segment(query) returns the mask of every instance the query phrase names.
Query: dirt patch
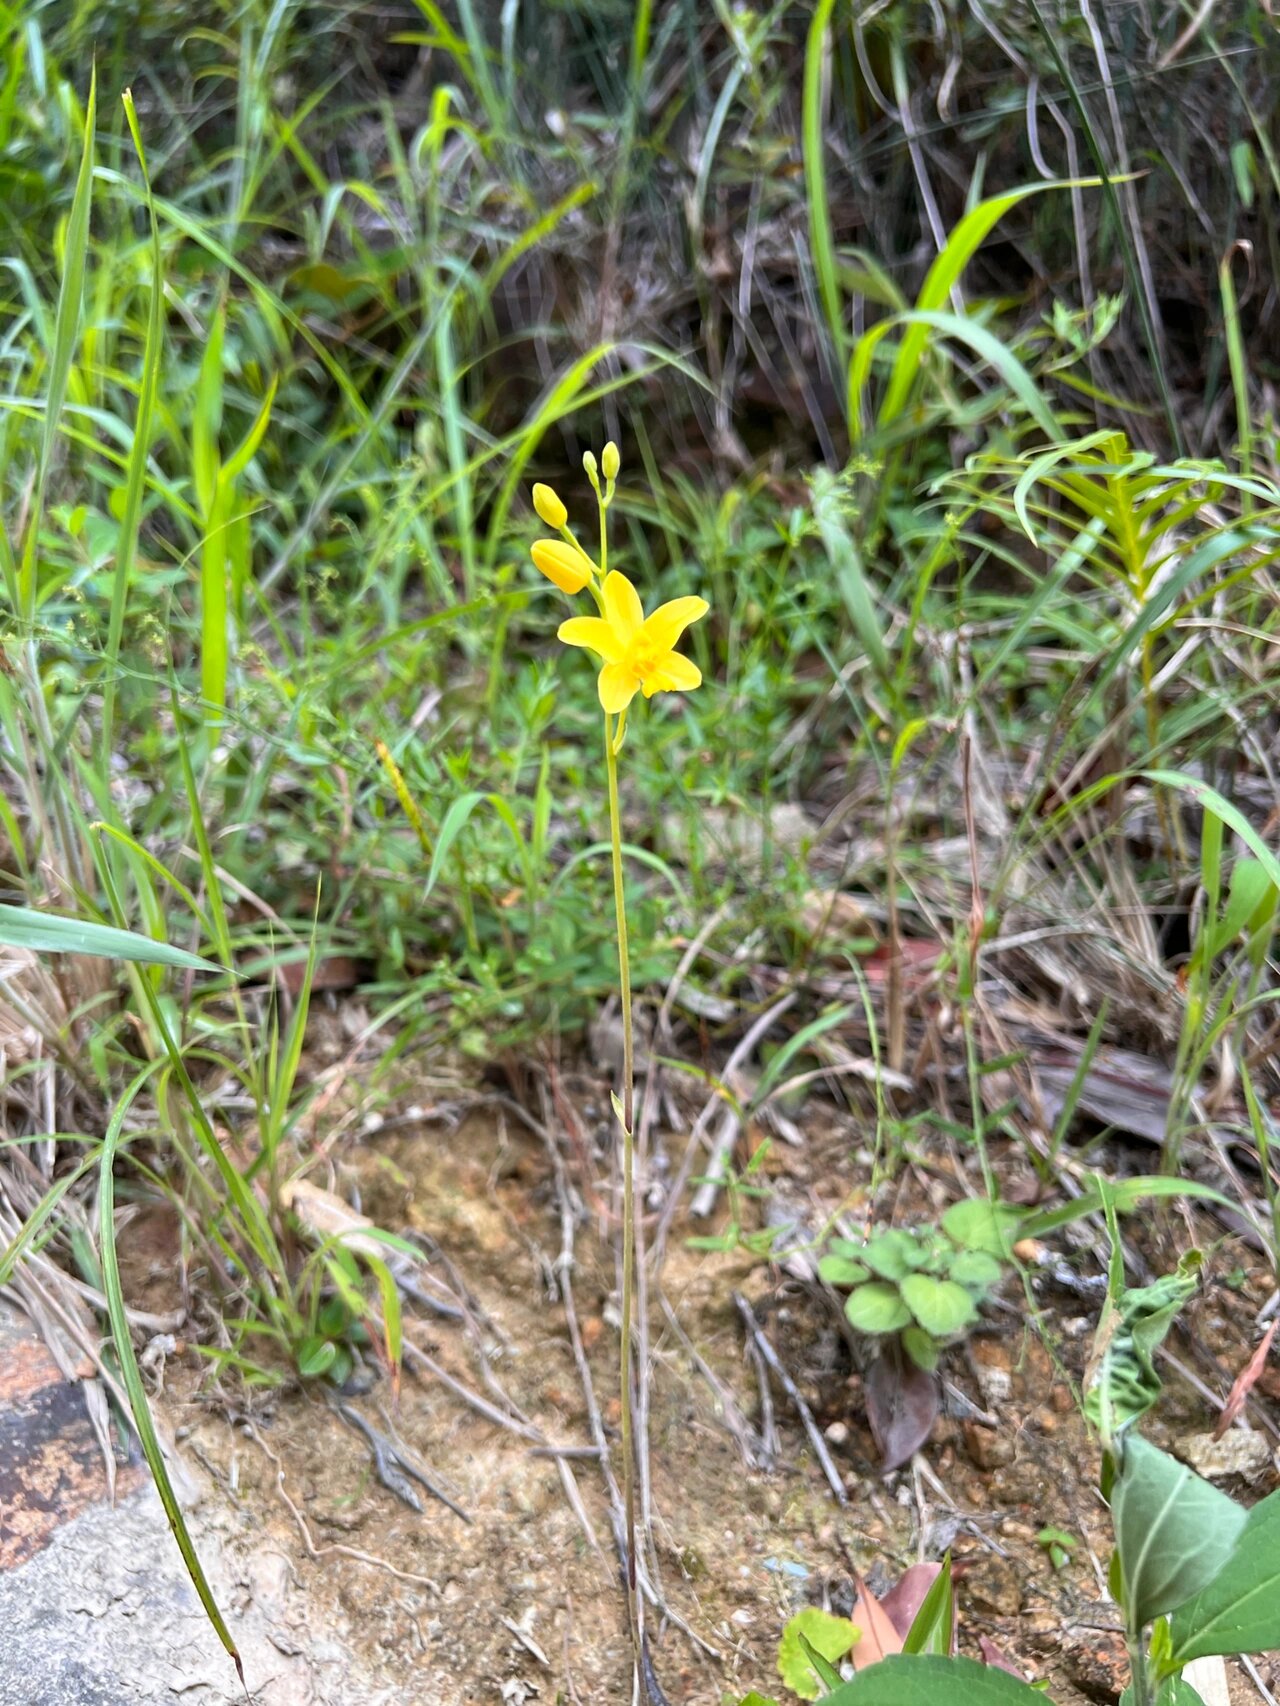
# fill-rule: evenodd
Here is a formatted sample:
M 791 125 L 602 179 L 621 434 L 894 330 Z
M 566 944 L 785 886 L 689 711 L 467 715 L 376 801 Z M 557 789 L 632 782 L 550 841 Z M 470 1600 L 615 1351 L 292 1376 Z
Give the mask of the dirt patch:
M 332 1183 L 384 1227 L 422 1237 L 432 1272 L 465 1300 L 463 1321 L 412 1311 L 406 1330 L 421 1356 L 408 1359 L 398 1402 L 384 1377 L 348 1402 L 365 1424 L 399 1445 L 465 1516 L 426 1493 L 415 1513 L 378 1481 L 369 1440 L 316 1389 L 256 1399 L 234 1418 L 201 1394 L 188 1362 L 170 1364 L 165 1403 L 188 1446 L 270 1548 L 286 1554 L 321 1617 L 334 1620 L 369 1669 L 399 1695 L 443 1702 L 554 1700 L 608 1703 L 630 1699 L 627 1633 L 607 1499 L 560 1290 L 563 1192 L 578 1206 L 571 1289 L 592 1398 L 616 1461 L 618 1416 L 616 1243 L 598 1138 L 566 1145 L 560 1166 L 518 1120 L 489 1107 L 458 1125 L 394 1120 L 350 1147 Z M 777 1637 L 786 1618 L 806 1603 L 850 1610 L 855 1571 L 881 1592 L 913 1561 L 954 1555 L 965 1651 L 985 1636 L 1029 1675 L 1049 1677 L 1057 1702 L 1114 1699 L 1125 1673 L 1115 1611 L 1104 1595 L 1111 1526 L 1097 1493 L 1097 1454 L 1075 1402 L 1098 1314 L 1094 1305 L 1036 1279 L 1037 1320 L 1011 1281 L 982 1331 L 947 1358 L 943 1409 L 927 1452 L 905 1471 L 883 1478 L 863 1413 L 857 1359 L 831 1308 L 811 1287 L 744 1253 L 695 1253 L 676 1222 L 658 1293 L 649 1296 L 650 1510 L 655 1587 L 662 1605 L 649 1616 L 655 1672 L 672 1706 L 774 1685 Z M 747 1361 L 735 1289 L 749 1301 L 811 1410 L 839 1471 L 847 1503 L 837 1504 L 794 1409 Z M 856 1135 L 829 1115 L 815 1145 L 772 1158 L 775 1189 L 820 1208 L 821 1182 L 847 1170 Z M 1195 1326 L 1209 1358 L 1221 1343 L 1224 1393 L 1258 1307 L 1261 1279 L 1233 1276 L 1240 1289 L 1214 1287 Z M 1173 1369 L 1155 1433 L 1161 1444 L 1212 1424 L 1209 1400 Z M 507 1427 L 484 1416 L 449 1381 L 511 1418 Z M 1064 1553 L 1038 1537 L 1049 1526 L 1072 1538 Z M 1215 1266 L 1228 1273 L 1243 1252 L 1222 1252 Z

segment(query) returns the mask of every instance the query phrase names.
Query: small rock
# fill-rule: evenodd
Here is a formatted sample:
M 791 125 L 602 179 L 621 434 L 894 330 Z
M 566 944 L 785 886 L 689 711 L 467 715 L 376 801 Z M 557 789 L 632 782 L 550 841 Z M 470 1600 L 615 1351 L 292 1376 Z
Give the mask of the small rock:
M 841 1449 L 848 1443 L 850 1436 L 850 1430 L 847 1424 L 841 1421 L 834 1421 L 824 1431 L 824 1436 L 827 1442 L 836 1449 Z
M 1015 1451 L 1013 1440 L 1006 1435 L 976 1423 L 965 1423 L 963 1429 L 966 1449 L 970 1458 L 978 1468 L 989 1471 L 1008 1466 L 1014 1461 Z
M 1219 1438 L 1207 1433 L 1186 1436 L 1175 1442 L 1172 1449 L 1176 1456 L 1206 1479 L 1217 1482 L 1235 1479 L 1251 1484 L 1261 1479 L 1272 1465 L 1271 1449 L 1265 1436 L 1258 1432 L 1232 1428 Z

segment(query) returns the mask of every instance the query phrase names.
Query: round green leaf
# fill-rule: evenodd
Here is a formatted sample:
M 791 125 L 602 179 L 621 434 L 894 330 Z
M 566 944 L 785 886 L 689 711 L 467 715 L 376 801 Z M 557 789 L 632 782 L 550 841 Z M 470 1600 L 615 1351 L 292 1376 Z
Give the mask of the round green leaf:
M 938 1361 L 940 1348 L 936 1340 L 928 1333 L 918 1326 L 912 1325 L 904 1328 L 901 1335 L 903 1348 L 914 1364 L 923 1371 L 930 1373 L 935 1369 Z
M 819 1277 L 826 1283 L 834 1287 L 845 1289 L 859 1284 L 868 1279 L 870 1270 L 862 1263 L 837 1254 L 829 1254 L 820 1259 L 818 1266 Z
M 861 1250 L 861 1258 L 871 1270 L 885 1280 L 897 1281 L 918 1265 L 919 1243 L 903 1229 L 888 1229 L 873 1236 Z
M 1010 1205 L 992 1202 L 984 1198 L 965 1199 L 950 1206 L 942 1217 L 942 1229 L 959 1245 L 970 1250 L 982 1250 L 995 1257 L 1008 1257 L 1020 1215 L 1018 1210 Z
M 845 1305 L 846 1317 L 854 1328 L 867 1334 L 885 1334 L 895 1331 L 911 1323 L 911 1313 L 896 1286 L 883 1281 L 873 1281 L 858 1287 L 850 1293 Z
M 910 1274 L 900 1284 L 901 1297 L 920 1326 L 935 1337 L 945 1339 L 960 1331 L 976 1319 L 977 1309 L 968 1292 L 954 1281 L 936 1279 L 920 1274 Z
M 948 1265 L 949 1277 L 976 1296 L 987 1292 L 999 1282 L 1003 1271 L 1000 1262 L 993 1256 L 982 1250 L 965 1248 Z

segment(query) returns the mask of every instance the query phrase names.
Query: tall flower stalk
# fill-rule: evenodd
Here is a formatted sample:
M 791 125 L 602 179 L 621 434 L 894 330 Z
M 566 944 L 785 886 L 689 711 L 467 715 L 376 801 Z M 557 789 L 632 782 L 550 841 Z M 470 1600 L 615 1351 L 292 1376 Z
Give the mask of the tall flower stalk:
M 599 563 L 585 552 L 569 528 L 567 508 L 550 486 L 535 484 L 532 496 L 537 515 L 561 537 L 533 544 L 533 563 L 569 597 L 588 590 L 599 615 L 568 618 L 557 633 L 566 645 L 587 648 L 599 657 L 598 696 L 602 707 L 623 1044 L 622 1084 L 611 1100 L 622 1132 L 623 1228 L 620 1367 L 620 1409 L 625 1517 L 625 1566 L 629 1623 L 635 1662 L 641 1659 L 641 1611 L 637 1577 L 636 1520 L 637 1465 L 634 1434 L 632 1363 L 636 1255 L 633 1013 L 623 863 L 618 771 L 630 703 L 639 691 L 646 699 L 661 691 L 690 691 L 702 682 L 698 667 L 674 649 L 686 628 L 708 612 L 707 601 L 692 595 L 669 601 L 646 617 L 638 593 L 626 576 L 608 566 L 608 510 L 614 497 L 621 456 L 612 441 L 604 446 L 599 465 L 590 450 L 584 456 L 584 468 L 596 495 L 599 517 Z

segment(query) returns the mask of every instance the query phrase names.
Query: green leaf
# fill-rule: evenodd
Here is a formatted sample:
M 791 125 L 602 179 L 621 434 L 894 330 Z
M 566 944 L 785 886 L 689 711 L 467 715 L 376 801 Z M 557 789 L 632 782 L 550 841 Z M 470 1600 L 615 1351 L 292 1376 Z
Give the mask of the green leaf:
M 885 1280 L 898 1281 L 918 1265 L 917 1258 L 920 1248 L 918 1241 L 902 1229 L 889 1229 L 872 1237 L 861 1251 L 861 1259 L 875 1273 Z
M 1168 1665 L 1179 1668 L 1197 1657 L 1280 1650 L 1280 1491 L 1275 1491 L 1250 1510 L 1236 1548 L 1217 1575 L 1191 1599 L 1179 1607 L 1172 1620 L 1172 1652 Z
M 134 1348 L 121 1281 L 116 1244 L 114 1171 L 124 1120 L 136 1093 L 149 1077 L 151 1068 L 147 1068 L 118 1100 L 102 1145 L 99 1185 L 99 1239 L 103 1291 L 121 1378 L 125 1387 L 138 1438 L 187 1572 L 210 1622 L 244 1683 L 244 1669 L 235 1642 L 222 1616 L 204 1572 L 169 1476 L 164 1452 L 160 1444 Z
M 955 1607 L 951 1571 L 951 1556 L 948 1551 L 939 1574 L 926 1594 L 903 1642 L 903 1653 L 910 1655 L 932 1654 L 945 1657 L 950 1654 L 955 1628 Z
M 816 1699 L 820 1692 L 819 1681 L 804 1648 L 805 1641 L 828 1662 L 837 1661 L 849 1652 L 861 1635 L 857 1627 L 847 1619 L 835 1616 L 816 1607 L 807 1607 L 787 1621 L 780 1641 L 777 1664 L 780 1675 L 787 1686 L 804 1699 Z
M 1262 866 L 1268 880 L 1280 890 L 1280 859 L 1237 807 L 1200 779 L 1175 771 L 1152 770 L 1140 773 L 1149 781 L 1184 792 L 1213 812 L 1245 842 Z
M 1003 1670 L 965 1658 L 897 1654 L 871 1665 L 856 1678 L 828 1697 L 822 1706 L 1047 1706 L 1047 1695 Z
M 312 1336 L 302 1341 L 297 1350 L 297 1363 L 298 1371 L 304 1379 L 317 1379 L 332 1368 L 337 1358 L 338 1347 L 333 1340 Z
M 901 1296 L 920 1326 L 937 1338 L 945 1339 L 960 1331 L 977 1318 L 977 1307 L 965 1288 L 951 1280 L 936 1279 L 922 1274 L 909 1274 L 900 1283 Z
M 932 1373 L 935 1369 L 939 1359 L 940 1348 L 933 1336 L 919 1326 L 910 1325 L 903 1328 L 901 1335 L 903 1348 L 913 1363 L 920 1369 L 927 1373 Z
M 1180 1606 L 1207 1587 L 1228 1560 L 1246 1524 L 1246 1510 L 1197 1474 L 1133 1432 L 1121 1444 L 1121 1457 L 1112 1492 L 1111 1505 L 1124 1587 L 1124 1604 L 1131 1623 L 1140 1627 Z
M 1086 1416 L 1098 1429 L 1106 1446 L 1114 1434 L 1149 1410 L 1159 1396 L 1161 1382 L 1154 1366 L 1154 1354 L 1183 1305 L 1197 1289 L 1200 1254 L 1192 1251 L 1182 1257 L 1177 1271 L 1147 1286 L 1124 1291 L 1115 1307 L 1108 1303 L 1098 1327 L 1097 1342 L 1102 1348 L 1084 1399 Z
M 985 1198 L 969 1198 L 953 1204 L 942 1215 L 942 1228 L 955 1243 L 966 1249 L 980 1251 L 998 1259 L 1009 1257 L 1021 1216 L 1019 1211 L 1011 1205 L 992 1202 Z
M 826 1283 L 834 1287 L 847 1288 L 857 1285 L 868 1279 L 870 1270 L 862 1263 L 836 1254 L 828 1254 L 820 1259 L 818 1266 L 819 1277 Z
M 37 952 L 71 953 L 218 973 L 222 968 L 197 956 L 145 936 L 111 926 L 0 903 L 0 943 Z
M 967 1249 L 962 1251 L 947 1265 L 951 1279 L 974 1293 L 985 1293 L 999 1283 L 1003 1270 L 998 1259 L 982 1250 Z
M 755 1691 L 751 1691 L 739 1701 L 739 1706 L 779 1706 L 778 1702 L 771 1697 L 764 1697 Z
M 859 1331 L 874 1335 L 890 1333 L 909 1325 L 912 1319 L 911 1311 L 903 1300 L 898 1287 L 887 1282 L 873 1281 L 851 1292 L 845 1303 L 845 1314 L 851 1325 Z

